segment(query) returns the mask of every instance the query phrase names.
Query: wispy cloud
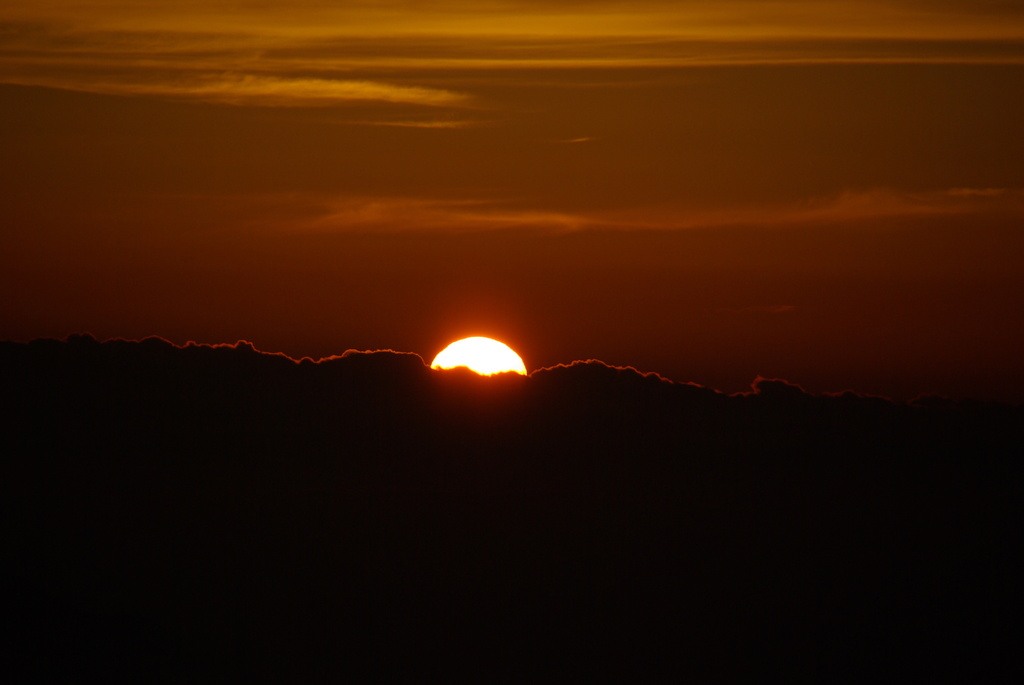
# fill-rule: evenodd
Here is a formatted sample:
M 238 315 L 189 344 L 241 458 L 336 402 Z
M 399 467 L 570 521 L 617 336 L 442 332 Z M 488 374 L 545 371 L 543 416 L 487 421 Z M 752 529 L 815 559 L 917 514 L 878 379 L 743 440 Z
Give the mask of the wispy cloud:
M 627 3 L 617 0 L 566 1 L 555 3 L 538 0 L 471 0 L 426 3 L 409 0 L 327 2 L 323 0 L 295 0 L 286 4 L 237 2 L 233 0 L 151 0 L 143 6 L 133 0 L 74 2 L 66 0 L 36 0 L 8 5 L 0 16 L 19 21 L 59 21 L 91 30 L 145 30 L 202 31 L 228 25 L 237 33 L 292 36 L 354 35 L 563 36 L 667 35 L 709 37 L 732 36 L 839 36 L 972 37 L 1019 36 L 1024 12 L 1019 3 L 1002 0 L 778 0 L 637 0 Z
M 1024 219 L 1024 189 L 981 189 L 961 188 L 916 192 L 908 192 L 877 187 L 876 189 L 852 190 L 825 197 L 807 198 L 796 202 L 773 204 L 758 204 L 742 207 L 641 207 L 586 216 L 578 226 L 617 229 L 661 230 L 679 230 L 742 226 L 777 228 L 870 224 L 879 220 L 919 217 L 995 213 Z
M 962 194 L 946 190 L 915 194 L 876 189 L 782 205 L 721 209 L 665 208 L 610 212 L 575 212 L 500 200 L 403 197 L 336 197 L 293 195 L 278 199 L 273 206 L 279 208 L 271 222 L 256 222 L 272 230 L 327 232 L 467 232 L 512 229 L 523 229 L 562 232 L 589 230 L 684 230 L 738 227 L 761 227 L 772 229 L 854 226 L 870 226 L 879 221 L 904 218 L 980 214 L 998 212 L 1024 218 L 1024 190 L 1007 190 L 994 195 L 985 192 Z M 765 312 L 786 313 L 793 310 L 790 305 L 778 305 Z M 265 198 L 260 198 L 261 215 L 267 215 Z
M 79 3 L 62 0 L 35 0 L 0 9 L 0 78 L 11 66 L 70 64 L 220 70 L 273 74 L 280 71 L 382 68 L 406 70 L 513 67 L 519 68 L 729 64 L 837 61 L 895 61 L 1024 62 L 1024 8 L 1018 3 L 978 0 L 866 0 L 854 4 L 843 0 L 724 0 L 720 2 L 653 0 L 631 2 L 546 3 L 529 0 L 431 3 L 430 8 L 411 1 L 331 3 L 309 0 L 282 5 L 154 0 L 143 5 L 125 0 Z
M 1024 214 L 1024 189 L 957 188 L 916 192 L 907 192 L 881 188 L 845 192 L 831 198 L 810 201 L 794 210 L 793 219 L 808 221 L 854 220 L 886 217 L 965 214 L 986 211 L 1007 211 L 1014 214 Z
M 471 101 L 471 96 L 442 89 L 402 85 L 377 81 L 268 76 L 255 74 L 224 73 L 220 74 L 189 74 L 161 79 L 159 75 L 136 79 L 96 74 L 69 80 L 41 74 L 8 78 L 8 83 L 54 87 L 94 93 L 188 99 L 236 105 L 278 106 L 322 106 L 354 101 L 370 101 L 444 107 L 465 105 Z
M 1008 194 L 1014 194 L 1014 192 L 1004 188 L 952 188 L 945 192 L 948 196 L 956 198 L 995 198 L 1004 196 Z M 1017 195 L 1022 191 L 1016 191 Z
M 468 102 L 468 96 L 445 90 L 360 80 L 340 80 L 309 78 L 289 78 L 244 74 L 210 75 L 186 82 L 92 84 L 97 91 L 190 98 L 232 104 L 251 104 L 275 106 L 310 106 L 332 104 L 347 101 L 376 101 L 434 106 L 451 106 Z
M 317 215 L 294 226 L 299 230 L 324 231 L 386 232 L 419 231 L 462 232 L 523 228 L 562 231 L 578 230 L 589 225 L 592 221 L 584 216 L 558 211 L 515 206 L 496 201 L 476 200 L 446 200 L 400 197 L 378 197 L 374 198 L 340 198 L 317 201 L 322 211 Z
M 451 130 L 473 128 L 486 125 L 486 122 L 471 120 L 446 120 L 379 120 L 351 121 L 343 122 L 349 124 L 370 126 L 387 127 L 433 129 L 447 129 Z
M 482 103 L 473 93 L 481 73 L 497 70 L 584 69 L 755 64 L 955 62 L 1024 64 L 1024 13 L 1016 3 L 900 0 L 868 0 L 862 3 L 799 0 L 698 2 L 660 0 L 549 3 L 532 0 L 485 0 L 423 4 L 410 1 L 329 3 L 321 0 L 301 0 L 287 5 L 157 0 L 142 5 L 124 0 L 93 2 L 37 0 L 0 8 L 0 82 L 95 92 L 261 106 L 315 106 L 361 101 L 462 108 Z M 408 116 L 398 120 L 418 123 L 422 117 Z M 453 126 L 414 124 L 422 129 Z

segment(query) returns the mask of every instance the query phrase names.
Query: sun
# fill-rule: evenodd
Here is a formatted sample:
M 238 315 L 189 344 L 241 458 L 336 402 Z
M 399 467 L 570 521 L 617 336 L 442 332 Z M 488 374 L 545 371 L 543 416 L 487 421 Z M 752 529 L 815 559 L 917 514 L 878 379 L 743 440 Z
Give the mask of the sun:
M 450 344 L 436 356 L 431 364 L 432 369 L 449 369 L 457 367 L 466 367 L 479 374 L 486 375 L 508 372 L 526 375 L 527 370 L 520 356 L 504 343 L 485 337 L 469 337 Z

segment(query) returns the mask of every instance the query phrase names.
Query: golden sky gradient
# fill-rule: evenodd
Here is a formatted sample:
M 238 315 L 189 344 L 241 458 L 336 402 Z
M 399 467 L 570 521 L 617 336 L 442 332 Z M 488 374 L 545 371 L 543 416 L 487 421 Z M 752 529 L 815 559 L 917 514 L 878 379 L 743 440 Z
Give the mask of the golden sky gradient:
M 816 390 L 857 389 L 903 396 L 929 391 L 1024 399 L 1024 314 L 1024 124 L 1024 6 L 1016 2 L 917 1 L 837 2 L 73 2 L 16 0 L 0 8 L 0 104 L 5 112 L 0 165 L 3 289 L 0 337 L 20 339 L 88 330 L 101 337 L 159 335 L 181 342 L 253 339 L 261 348 L 315 356 L 350 347 L 395 347 L 430 356 L 453 338 L 476 333 L 505 339 L 534 367 L 590 356 L 736 391 L 757 373 L 787 377 Z

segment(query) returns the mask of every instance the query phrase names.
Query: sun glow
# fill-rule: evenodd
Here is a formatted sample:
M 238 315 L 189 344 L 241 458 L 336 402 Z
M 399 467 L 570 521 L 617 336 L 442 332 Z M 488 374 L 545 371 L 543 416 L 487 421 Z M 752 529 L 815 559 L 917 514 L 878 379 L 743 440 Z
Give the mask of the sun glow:
M 469 337 L 450 344 L 435 357 L 431 365 L 433 369 L 449 369 L 459 367 L 466 367 L 480 375 L 491 375 L 499 373 L 510 372 L 526 375 L 527 371 L 521 358 L 508 346 L 498 341 L 484 337 Z

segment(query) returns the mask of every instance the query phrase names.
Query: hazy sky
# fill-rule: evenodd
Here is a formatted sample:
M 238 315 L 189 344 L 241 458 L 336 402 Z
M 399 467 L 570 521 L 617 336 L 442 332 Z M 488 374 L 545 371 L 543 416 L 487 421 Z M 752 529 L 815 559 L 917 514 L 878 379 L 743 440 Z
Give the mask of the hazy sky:
M 0 9 L 0 104 L 3 116 L 0 209 L 0 337 L 19 339 L 90 331 L 100 337 L 160 335 L 178 342 L 252 340 L 263 349 L 316 357 L 355 348 L 391 347 L 430 356 L 460 334 L 494 335 L 519 350 L 530 368 L 591 356 L 733 391 L 760 374 L 787 378 L 818 391 L 846 388 L 902 396 L 931 391 L 1024 401 L 1024 117 L 1024 3 L 983 1 L 773 2 L 88 2 L 14 0 Z

